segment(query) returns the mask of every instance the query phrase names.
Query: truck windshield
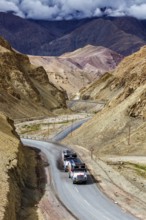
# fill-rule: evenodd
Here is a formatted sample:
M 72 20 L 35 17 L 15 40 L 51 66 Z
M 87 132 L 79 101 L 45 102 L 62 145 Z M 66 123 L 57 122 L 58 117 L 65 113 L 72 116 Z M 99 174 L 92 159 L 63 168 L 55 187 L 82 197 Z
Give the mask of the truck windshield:
M 69 158 L 65 158 L 64 161 L 67 161 L 69 162 L 73 159 Z
M 74 172 L 86 172 L 86 170 L 84 169 L 75 169 Z

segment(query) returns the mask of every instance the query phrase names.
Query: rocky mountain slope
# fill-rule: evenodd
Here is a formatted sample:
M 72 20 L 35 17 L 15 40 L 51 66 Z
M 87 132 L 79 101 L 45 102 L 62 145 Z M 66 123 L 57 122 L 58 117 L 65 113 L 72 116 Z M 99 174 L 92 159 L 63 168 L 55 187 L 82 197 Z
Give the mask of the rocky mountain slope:
M 51 115 L 53 110 L 63 108 L 66 106 L 65 101 L 65 92 L 57 89 L 54 85 L 50 83 L 47 75 L 43 67 L 35 67 L 30 64 L 28 57 L 13 50 L 9 44 L 2 38 L 0 38 L 0 177 L 0 187 L 1 191 L 0 196 L 0 220 L 11 220 L 22 219 L 24 220 L 41 219 L 39 210 L 36 206 L 43 195 L 43 189 L 45 183 L 41 183 L 42 190 L 38 182 L 39 171 L 44 179 L 44 173 L 42 169 L 42 163 L 39 156 L 35 151 L 25 147 L 22 145 L 14 127 L 13 121 L 9 119 L 6 115 L 14 119 L 18 118 Z
M 53 41 L 51 41 L 48 45 L 47 43 L 42 46 L 42 49 L 46 49 L 51 52 L 49 53 L 55 55 L 59 55 L 64 53 L 67 51 L 72 51 L 78 48 L 83 47 L 88 44 L 89 44 L 97 46 L 102 46 L 106 47 L 123 55 L 128 55 L 138 50 L 141 46 L 145 45 L 146 42 L 135 34 L 128 33 L 128 32 L 123 30 L 118 27 L 118 25 L 110 20 L 106 19 L 99 18 L 81 26 L 70 33 L 60 38 Z
M 61 37 L 65 34 L 69 33 L 77 27 L 81 26 L 83 24 L 89 20 L 87 19 L 75 21 L 53 21 L 33 20 L 29 20 L 23 19 L 10 13 L 8 13 L 0 12 L 0 35 L 4 37 L 14 48 L 23 53 L 27 54 L 42 55 L 47 55 L 47 50 L 43 51 L 41 47 L 45 44 L 50 42 L 53 40 Z M 22 40 L 20 42 L 20 39 L 24 39 Z
M 66 97 L 65 91 L 57 89 L 51 82 L 50 84 L 49 79 L 43 67 L 36 67 L 31 65 L 27 56 L 19 53 L 13 50 L 9 44 L 2 38 L 0 38 L 0 111 L 4 112 L 9 116 L 15 118 L 35 116 L 45 115 L 52 114 L 51 111 L 55 110 L 53 109 L 63 108 L 67 105 L 65 103 Z
M 0 112 L 0 169 L 0 187 L 1 191 L 0 196 L 0 220 L 7 220 L 14 219 L 12 220 L 20 219 L 20 211 L 24 210 L 24 203 L 22 204 L 23 199 L 27 202 L 26 194 L 23 194 L 26 189 L 27 191 L 28 195 L 33 188 L 33 193 L 35 192 L 37 185 L 35 167 L 36 163 L 35 159 L 34 159 L 36 155 L 28 149 L 26 153 L 26 148 L 23 148 L 15 132 L 14 126 L 12 121 L 8 119 L 5 115 Z M 34 202 L 30 198 L 31 202 L 31 207 L 33 206 Z M 37 219 L 37 215 L 35 214 L 33 219 Z M 29 160 L 31 156 L 31 161 Z M 29 164 L 26 162 L 29 161 Z M 30 217 L 26 219 L 30 219 Z M 24 219 L 26 218 L 21 218 Z
M 107 71 L 113 70 L 122 59 L 122 56 L 113 51 L 103 47 L 97 46 L 88 45 L 83 48 L 81 48 L 72 52 L 64 54 L 61 56 L 57 57 L 29 56 L 30 60 L 30 62 L 34 65 L 40 65 L 44 67 L 48 75 L 50 81 L 54 84 L 59 88 L 63 88 L 67 93 L 69 97 L 76 93 L 83 87 L 92 82 Z
M 94 99 L 100 102 L 105 102 L 105 107 L 93 117 L 93 119 L 86 123 L 80 128 L 73 132 L 72 136 L 68 136 L 65 142 L 72 142 L 83 146 L 89 149 L 93 147 L 95 155 L 101 155 L 106 154 L 117 155 L 144 155 L 146 152 L 146 135 L 145 137 L 146 129 L 146 62 L 145 58 L 146 54 L 146 47 L 143 47 L 136 53 L 132 55 L 125 58 L 118 66 L 115 71 L 106 74 L 87 88 L 81 91 L 81 96 L 84 98 Z
M 22 151 L 22 148 L 19 141 L 14 135 L 11 130 L 13 130 L 11 126 L 8 122 L 8 120 L 1 112 L 0 114 L 0 122 L 1 120 L 0 127 L 0 152 L 1 150 L 0 159 L 1 163 L 0 170 L 1 177 L 0 180 L 0 186 L 1 190 L 0 197 L 0 207 L 1 205 L 0 214 L 0 219 L 16 219 L 16 214 L 20 208 L 21 194 L 21 190 L 18 185 L 19 184 L 23 186 L 25 179 L 24 171 L 25 167 L 25 164 Z M 13 173 L 15 173 L 16 177 L 16 179 L 14 179 Z M 15 193 L 17 194 L 17 198 L 15 197 Z M 21 162 L 19 159 L 21 156 Z M 21 152 L 18 153 L 19 149 Z M 11 194 L 10 191 L 10 187 L 11 189 Z M 11 175 L 11 179 L 9 179 L 10 177 Z
M 115 51 L 123 55 L 128 55 L 138 50 L 142 46 L 146 44 L 146 26 L 145 21 L 141 21 L 134 18 L 126 17 L 112 18 L 108 17 L 66 21 L 39 21 L 29 20 L 23 19 L 14 15 L 10 13 L 4 13 L 0 12 L 0 34 L 11 43 L 14 48 L 23 53 L 28 54 L 34 55 L 53 56 L 58 56 L 67 52 L 70 52 L 85 46 L 89 44 L 96 46 L 103 46 Z

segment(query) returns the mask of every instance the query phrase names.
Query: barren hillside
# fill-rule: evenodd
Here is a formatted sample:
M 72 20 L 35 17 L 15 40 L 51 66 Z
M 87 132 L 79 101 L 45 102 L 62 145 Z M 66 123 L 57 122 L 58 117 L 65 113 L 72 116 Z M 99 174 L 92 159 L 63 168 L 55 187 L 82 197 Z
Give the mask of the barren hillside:
M 43 67 L 36 67 L 31 65 L 27 56 L 19 53 L 15 52 L 11 47 L 4 39 L 0 38 L 0 110 L 4 112 L 8 115 L 14 118 L 26 117 L 35 116 L 46 115 L 51 114 L 51 111 L 55 109 L 62 108 L 66 106 L 65 102 L 66 96 L 65 92 L 56 88 L 53 84 L 49 82 L 49 79 Z
M 55 84 L 58 88 L 62 88 L 67 91 L 68 96 L 70 96 L 76 93 L 83 87 L 97 79 L 100 76 L 107 71 L 113 70 L 121 60 L 122 56 L 113 51 L 103 47 L 98 46 L 100 47 L 89 45 L 86 46 L 86 47 L 78 49 L 73 52 L 64 54 L 62 56 L 56 57 L 31 56 L 29 56 L 30 60 L 31 63 L 35 65 L 42 65 L 45 69 L 51 82 Z
M 0 220 L 8 220 L 12 219 L 13 220 L 20 219 L 20 211 L 24 210 L 24 203 L 22 204 L 23 199 L 25 200 L 25 204 L 28 202 L 27 197 L 33 188 L 33 192 L 37 193 L 36 189 L 37 185 L 35 169 L 36 164 L 35 157 L 35 153 L 28 149 L 26 153 L 26 148 L 23 148 L 16 134 L 14 129 L 13 122 L 6 117 L 5 115 L 0 112 L 0 170 L 0 177 L 1 175 L 0 182 Z M 31 214 L 33 217 L 32 219 L 37 219 L 37 214 L 32 211 Z M 32 195 L 32 199 L 29 199 L 31 203 L 31 207 L 34 205 L 35 201 Z M 26 189 L 28 194 L 23 195 Z M 30 216 L 26 219 L 31 219 Z M 26 162 L 29 161 L 29 164 Z M 31 162 L 30 158 L 31 156 Z M 21 218 L 24 219 L 26 218 Z
M 142 47 L 137 53 L 125 58 L 112 73 L 106 73 L 105 75 L 95 82 L 85 90 L 85 89 L 81 91 L 81 96 L 84 98 L 90 98 L 95 99 L 99 101 L 105 102 L 105 107 L 99 112 L 95 116 L 95 117 L 73 133 L 73 135 L 67 138 L 65 142 L 72 142 L 83 146 L 89 149 L 93 147 L 95 155 L 103 154 L 128 155 L 142 155 L 146 153 L 146 135 L 145 137 L 146 129 L 146 58 L 146 47 Z

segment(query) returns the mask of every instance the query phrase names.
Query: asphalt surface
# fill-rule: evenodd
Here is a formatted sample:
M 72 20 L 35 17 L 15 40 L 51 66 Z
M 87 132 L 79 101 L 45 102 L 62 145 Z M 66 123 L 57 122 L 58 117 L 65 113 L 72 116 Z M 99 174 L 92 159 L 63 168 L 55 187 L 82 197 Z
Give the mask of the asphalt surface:
M 75 215 L 77 219 L 84 220 L 136 220 L 136 218 L 122 210 L 118 205 L 114 203 L 108 198 L 98 189 L 97 185 L 90 176 L 88 172 L 88 180 L 87 184 L 81 185 L 73 185 L 71 179 L 68 178 L 68 174 L 63 171 L 60 167 L 58 162 L 57 162 L 60 157 L 63 147 L 58 144 L 26 139 L 22 139 L 23 144 L 28 146 L 37 148 L 41 150 L 47 157 L 50 165 L 50 169 L 52 178 L 52 182 L 55 190 L 57 194 L 60 199 L 69 210 Z
M 68 134 L 72 132 L 76 129 L 80 127 L 83 123 L 87 122 L 91 117 L 87 117 L 89 118 L 83 119 L 82 120 L 72 123 L 73 124 L 67 127 L 67 128 L 62 131 L 58 133 L 51 139 L 50 138 L 50 142 L 56 142 L 61 140 L 65 138 Z

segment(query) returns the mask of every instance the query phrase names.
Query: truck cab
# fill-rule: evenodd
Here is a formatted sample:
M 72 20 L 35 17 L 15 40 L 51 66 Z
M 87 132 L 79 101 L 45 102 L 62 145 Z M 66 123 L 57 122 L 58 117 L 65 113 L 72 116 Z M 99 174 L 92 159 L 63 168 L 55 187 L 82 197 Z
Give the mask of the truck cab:
M 74 159 L 70 161 L 68 166 L 69 172 L 69 178 L 71 178 L 73 183 L 73 184 L 78 183 L 86 183 L 87 181 L 87 171 L 85 165 L 85 163 L 83 163 L 77 158 L 75 161 Z

